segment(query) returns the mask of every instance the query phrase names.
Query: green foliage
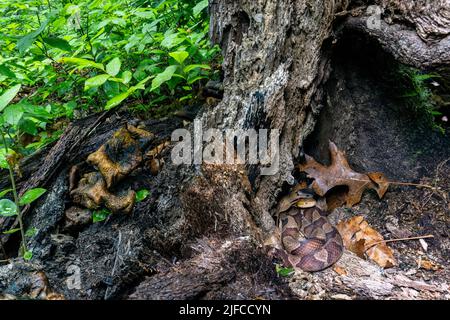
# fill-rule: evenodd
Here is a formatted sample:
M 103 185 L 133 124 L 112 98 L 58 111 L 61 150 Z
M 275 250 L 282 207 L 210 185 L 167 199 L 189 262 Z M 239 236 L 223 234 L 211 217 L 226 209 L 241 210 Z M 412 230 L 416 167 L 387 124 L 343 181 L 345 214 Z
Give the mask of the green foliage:
M 13 228 L 15 229 L 11 229 L 7 231 L 3 232 L 3 234 L 12 234 L 17 232 L 21 230 L 20 228 Z
M 141 189 L 136 192 L 136 202 L 140 202 L 146 199 L 147 197 L 150 193 L 150 191 L 145 189 Z
M 108 210 L 109 209 L 103 208 L 100 210 L 94 211 L 92 215 L 93 221 L 95 223 L 100 222 L 106 220 L 106 218 L 112 213 Z
M 25 236 L 28 237 L 32 237 L 37 234 L 38 230 L 39 229 L 32 227 L 34 228 L 30 228 L 25 232 Z
M 294 270 L 293 268 L 289 268 L 283 267 L 279 265 L 276 265 L 276 270 L 277 274 L 278 274 L 283 277 L 287 277 L 291 276 L 294 272 Z
M 20 250 L 24 259 L 27 260 L 31 260 L 32 256 L 32 252 L 26 248 L 26 244 L 25 237 L 31 237 L 37 232 L 37 228 L 31 228 L 24 232 L 22 218 L 20 211 L 20 206 L 23 206 L 32 203 L 46 192 L 46 190 L 42 188 L 36 188 L 28 190 L 25 193 L 19 200 L 17 197 L 17 192 L 15 188 L 15 183 L 13 175 L 11 173 L 10 177 L 13 188 L 6 190 L 1 193 L 1 196 L 3 196 L 10 192 L 13 192 L 15 201 L 11 201 L 10 199 L 0 199 L 0 216 L 6 217 L 10 217 L 17 216 L 19 220 L 20 227 L 12 229 L 2 232 L 2 234 L 12 234 L 20 231 L 22 236 L 22 242 Z
M 9 193 L 12 192 L 12 189 L 4 189 L 6 190 L 2 190 L 0 193 L 0 197 L 3 197 Z
M 8 199 L 1 199 L 0 202 L 0 216 L 8 217 L 11 216 L 17 215 L 18 211 L 16 204 L 12 201 Z
M 0 20 L 0 84 L 0 112 L 22 87 L 31 93 L 24 95 L 20 103 L 9 110 L 8 123 L 14 127 L 20 125 L 19 131 L 34 135 L 46 129 L 46 125 L 61 117 L 73 117 L 75 110 L 99 111 L 119 106 L 127 99 L 139 100 L 140 105 L 154 106 L 160 103 L 170 104 L 195 98 L 199 82 L 214 76 L 214 72 L 209 65 L 218 58 L 219 48 L 210 46 L 208 36 L 207 1 L 169 0 L 150 1 L 146 0 L 92 0 L 74 0 L 70 2 L 64 0 L 34 1 L 7 0 L 0 3 L 0 11 L 4 12 Z M 23 111 L 23 104 L 36 111 L 38 107 L 46 112 L 39 117 Z
M 19 83 L 11 88 L 4 91 L 2 95 L 0 97 L 0 113 L 6 107 L 17 94 L 19 91 L 21 87 L 21 86 Z
M 21 206 L 29 204 L 33 202 L 41 196 L 46 192 L 46 189 L 40 188 L 36 188 L 28 190 L 27 190 L 24 195 L 20 198 L 19 203 Z
M 31 250 L 26 250 L 23 255 L 23 258 L 28 261 L 31 260 L 33 255 Z
M 42 116 L 42 111 L 26 104 L 10 104 L 20 91 L 22 85 L 18 84 L 10 88 L 5 90 L 0 97 L 0 133 L 2 145 L 0 152 L 0 169 L 8 169 L 11 188 L 1 192 L 1 198 L 12 192 L 14 201 L 6 198 L 0 200 L 0 216 L 7 217 L 17 216 L 20 227 L 3 232 L 3 234 L 11 234 L 20 231 L 22 240 L 19 252 L 22 253 L 25 260 L 30 260 L 32 257 L 32 252 L 28 250 L 26 244 L 24 226 L 20 207 L 32 203 L 47 191 L 42 188 L 36 188 L 27 190 L 19 200 L 13 169 L 17 164 L 17 155 L 10 145 L 15 143 L 12 135 L 20 130 L 32 134 L 37 134 L 34 123 L 31 119 Z M 6 135 L 13 141 L 8 143 Z M 9 131 L 13 128 L 13 132 Z
M 430 81 L 440 76 L 436 74 L 426 74 L 415 68 L 404 66 L 400 66 L 398 70 L 396 86 L 400 87 L 400 91 L 402 92 L 401 97 L 413 116 L 422 120 L 433 127 L 443 132 L 445 130 L 437 124 L 434 117 L 441 115 L 433 99 L 433 93 L 430 87 Z

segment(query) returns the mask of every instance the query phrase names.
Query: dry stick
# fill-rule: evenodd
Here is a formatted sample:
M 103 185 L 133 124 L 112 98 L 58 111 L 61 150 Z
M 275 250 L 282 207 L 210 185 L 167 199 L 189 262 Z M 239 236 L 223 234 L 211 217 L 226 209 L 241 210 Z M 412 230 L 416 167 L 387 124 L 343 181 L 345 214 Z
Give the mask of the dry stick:
M 386 183 L 394 185 L 398 185 L 413 186 L 428 188 L 435 190 L 437 188 L 430 185 L 413 183 L 405 182 L 387 181 L 386 182 Z M 363 179 L 349 178 L 349 180 L 367 182 L 374 182 L 370 179 Z
M 115 258 L 111 274 L 111 278 L 113 279 L 115 272 L 119 256 L 121 247 L 122 238 L 122 234 L 120 230 L 119 230 L 118 234 L 118 238 L 117 245 L 116 244 L 117 249 Z M 109 291 L 110 287 L 108 286 L 105 291 L 104 300 L 106 300 L 107 299 L 109 295 Z
M 0 237 L 0 248 L 4 257 L 5 258 L 7 259 L 8 258 L 7 255 L 6 251 L 3 244 L 3 241 Z M 0 262 L 2 261 L 1 259 Z
M 434 238 L 434 236 L 432 235 L 426 235 L 424 236 L 420 236 L 404 238 L 392 239 L 384 240 L 376 242 L 370 245 L 365 251 L 369 250 L 371 248 L 376 245 L 383 243 L 396 242 L 400 241 L 417 240 L 429 238 Z

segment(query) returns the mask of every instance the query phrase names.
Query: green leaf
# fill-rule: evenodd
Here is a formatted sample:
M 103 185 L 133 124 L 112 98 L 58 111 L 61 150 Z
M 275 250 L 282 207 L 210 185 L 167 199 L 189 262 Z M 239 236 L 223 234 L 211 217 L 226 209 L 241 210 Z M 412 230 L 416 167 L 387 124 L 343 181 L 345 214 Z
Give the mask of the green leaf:
M 50 21 L 48 19 L 43 23 L 42 23 L 38 29 L 24 36 L 20 39 L 18 41 L 16 45 L 17 49 L 22 53 L 28 49 L 34 42 L 38 36 L 42 33 Z
M 105 92 L 107 99 L 111 99 L 121 93 L 120 87 L 118 82 L 117 82 L 113 80 L 117 78 L 111 78 L 109 82 L 108 80 L 104 85 L 103 88 Z
M 20 198 L 19 203 L 21 206 L 32 203 L 34 201 L 43 195 L 47 190 L 42 188 L 35 188 L 33 189 L 27 190 L 24 195 Z
M 4 92 L 0 97 L 0 112 L 11 102 L 18 93 L 20 91 L 21 85 L 19 84 L 5 91 Z
M 11 149 L 8 149 L 8 151 L 7 153 L 5 148 L 1 148 L 3 149 L 0 149 L 0 168 L 8 169 L 8 163 L 6 160 L 7 155 L 13 155 L 17 154 Z
M 193 8 L 193 12 L 194 16 L 196 16 L 200 13 L 206 8 L 208 7 L 208 0 L 202 0 Z
M 150 191 L 145 189 L 142 189 L 136 192 L 136 202 L 140 202 L 144 200 L 150 193 Z
M 3 197 L 10 192 L 14 191 L 12 190 L 14 189 L 7 189 L 0 192 L 0 197 Z
M 177 66 L 169 66 L 161 73 L 160 73 L 153 79 L 151 87 L 151 91 L 153 91 L 160 87 L 162 84 L 170 80 L 173 76 L 177 69 Z
M 36 39 L 36 38 L 29 35 L 27 35 L 23 37 L 18 41 L 16 46 L 20 53 L 22 53 L 28 49 L 34 42 Z
M 28 261 L 32 259 L 33 256 L 32 251 L 28 250 L 24 253 L 23 258 Z
M 171 33 L 173 34 L 168 34 L 166 35 L 161 43 L 161 46 L 170 49 L 182 43 L 186 38 L 182 36 L 181 36 L 177 33 Z
M 18 124 L 24 114 L 22 106 L 15 104 L 16 105 L 11 105 L 7 107 L 4 111 L 4 118 L 5 122 L 9 124 L 14 126 Z
M 105 107 L 105 110 L 108 110 L 118 105 L 123 101 L 126 99 L 137 90 L 144 90 L 145 88 L 145 83 L 153 76 L 149 76 L 144 79 L 134 86 L 129 88 L 127 91 L 120 94 L 114 97 L 108 101 Z
M 212 68 L 208 65 L 202 64 L 193 64 L 185 67 L 183 71 L 185 72 L 183 73 L 188 73 L 193 70 L 198 68 L 210 70 Z
M 414 76 L 416 80 L 422 81 L 434 78 L 439 78 L 440 76 L 436 74 L 419 74 L 421 75 L 416 75 Z
M 5 76 L 10 78 L 15 79 L 16 77 L 15 73 L 10 70 L 9 68 L 3 65 L 0 65 L 0 74 L 4 75 Z
M 46 37 L 42 39 L 45 40 L 43 41 L 52 47 L 57 48 L 61 50 L 70 52 L 72 49 L 71 45 L 65 40 L 61 38 L 53 37 Z
M 186 82 L 190 85 L 198 81 L 203 79 L 207 79 L 209 77 L 205 76 L 201 76 L 203 75 L 192 78 L 188 79 L 188 82 Z
M 123 101 L 129 97 L 132 93 L 133 92 L 129 90 L 127 91 L 122 93 L 114 97 L 108 101 L 104 109 L 107 110 L 111 109 L 115 107 L 121 103 Z
M 97 63 L 91 60 L 84 59 L 80 58 L 66 57 L 64 57 L 59 60 L 59 62 L 64 63 L 77 65 L 79 69 L 82 69 L 86 67 L 90 67 L 98 69 L 105 71 L 105 68 L 103 64 Z
M 17 215 L 18 211 L 16 204 L 12 201 L 8 199 L 1 199 L 0 202 L 0 216 L 4 216 L 6 217 L 13 216 Z
M 112 59 L 106 66 L 106 72 L 110 75 L 114 77 L 119 73 L 121 67 L 121 63 L 120 59 L 116 57 L 117 58 Z
M 35 122 L 30 119 L 26 118 L 22 118 L 19 123 L 18 126 L 18 128 L 22 131 L 31 135 L 36 136 L 38 133 L 38 129 Z
M 38 229 L 34 227 L 29 229 L 28 229 L 25 234 L 26 237 L 32 237 L 37 234 L 38 230 Z
M 133 87 L 132 87 L 129 89 L 134 91 L 138 90 L 143 90 L 145 89 L 145 85 L 152 76 L 148 76 Z
M 93 221 L 94 223 L 99 222 L 106 220 L 106 218 L 112 213 L 107 209 L 103 208 L 103 209 L 96 211 L 94 211 L 92 215 Z
M 185 51 L 175 51 L 177 52 L 173 52 L 169 53 L 170 56 L 176 60 L 179 64 L 183 64 L 184 61 L 189 57 L 189 53 Z
M 21 230 L 20 228 L 14 228 L 16 229 L 11 229 L 7 231 L 3 232 L 3 234 L 12 234 L 17 232 Z
M 276 271 L 279 275 L 283 277 L 287 277 L 293 274 L 294 273 L 294 269 L 293 268 L 289 268 L 281 267 L 278 265 L 276 265 Z
M 129 83 L 132 77 L 132 73 L 131 72 L 127 70 L 122 73 L 122 79 L 124 84 L 125 84 Z
M 88 79 L 85 82 L 84 90 L 86 91 L 94 87 L 97 87 L 103 85 L 111 76 L 108 74 L 101 74 L 103 75 L 98 75 Z

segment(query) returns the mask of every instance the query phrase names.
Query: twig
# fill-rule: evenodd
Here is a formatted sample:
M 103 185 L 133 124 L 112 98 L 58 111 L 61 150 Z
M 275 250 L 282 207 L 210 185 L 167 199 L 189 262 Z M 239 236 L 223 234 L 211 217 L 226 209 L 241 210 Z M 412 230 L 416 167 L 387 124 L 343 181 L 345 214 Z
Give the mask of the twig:
M 388 181 L 389 184 L 398 185 L 413 186 L 427 188 L 434 190 L 436 189 L 436 188 L 430 185 L 422 184 L 412 183 L 402 182 Z
M 0 247 L 4 258 L 7 258 L 7 254 L 3 244 L 3 241 L 0 237 Z
M 111 279 L 112 279 L 115 273 L 119 256 L 120 256 L 120 249 L 122 238 L 122 234 L 120 230 L 119 229 L 118 239 L 116 247 L 116 253 L 114 262 L 111 274 Z M 106 300 L 108 298 L 109 294 L 109 286 L 108 286 L 105 291 L 105 293 L 104 300 Z
M 20 204 L 16 186 L 16 184 L 14 176 L 13 168 L 10 162 L 7 160 L 7 164 L 11 186 L 11 187 L 13 194 L 14 202 L 16 206 L 16 210 L 17 218 L 20 228 L 22 247 L 23 253 L 24 255 L 27 251 L 26 240 L 25 236 L 24 225 L 22 217 L 23 217 L 23 212 L 20 208 Z M 0 129 L 0 134 L 2 138 L 3 145 L 6 152 L 7 155 L 8 153 L 9 147 L 8 147 L 4 133 Z
M 404 238 L 392 239 L 384 240 L 376 242 L 370 245 L 371 246 L 364 251 L 366 251 L 373 247 L 374 246 L 383 243 L 396 242 L 400 241 L 417 240 L 429 238 L 434 238 L 434 236 L 432 235 L 427 235 L 423 236 L 420 236 Z
M 394 185 L 399 185 L 412 186 L 428 188 L 434 190 L 438 189 L 437 188 L 430 185 L 413 183 L 407 182 L 388 181 L 387 181 L 386 182 L 386 183 Z M 365 182 L 372 182 L 372 180 L 370 179 L 363 179 L 349 178 L 349 180 Z

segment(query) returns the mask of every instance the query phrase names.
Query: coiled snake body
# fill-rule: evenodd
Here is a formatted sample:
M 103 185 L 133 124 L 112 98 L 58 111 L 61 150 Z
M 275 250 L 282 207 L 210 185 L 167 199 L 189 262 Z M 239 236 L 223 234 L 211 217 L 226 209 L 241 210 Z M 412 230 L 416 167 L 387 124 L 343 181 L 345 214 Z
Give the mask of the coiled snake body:
M 312 272 L 322 270 L 332 265 L 339 260 L 343 252 L 343 244 L 342 239 L 337 229 L 328 221 L 327 217 L 328 213 L 320 209 L 316 204 L 311 195 L 300 191 L 295 191 L 287 198 L 283 199 L 279 210 L 281 225 L 281 241 L 284 250 L 277 250 L 286 267 L 293 267 Z M 302 233 L 305 238 L 304 240 L 299 239 Z M 306 200 L 311 199 L 311 201 L 302 201 L 302 199 Z M 308 203 L 312 203 L 311 207 Z

